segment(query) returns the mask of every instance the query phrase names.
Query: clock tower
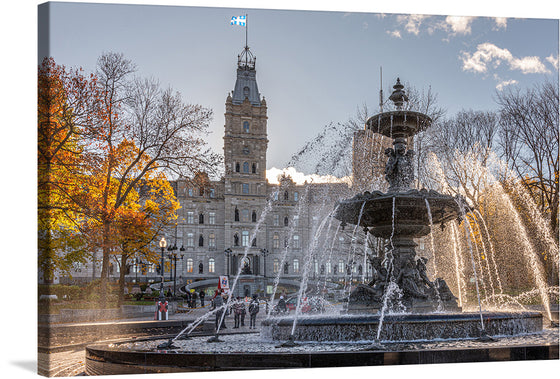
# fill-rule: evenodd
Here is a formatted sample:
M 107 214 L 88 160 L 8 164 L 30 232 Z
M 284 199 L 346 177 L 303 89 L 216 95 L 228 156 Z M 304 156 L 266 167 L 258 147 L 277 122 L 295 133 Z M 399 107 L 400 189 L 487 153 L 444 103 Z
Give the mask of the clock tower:
M 266 247 L 265 232 L 255 233 L 256 226 L 266 205 L 267 187 L 266 175 L 267 129 L 267 104 L 258 91 L 255 64 L 256 59 L 247 45 L 238 57 L 236 82 L 232 93 L 228 94 L 226 101 L 224 142 L 225 186 L 224 190 L 225 204 L 225 247 L 230 249 L 229 258 L 230 275 L 236 276 L 239 266 L 243 267 L 243 275 L 262 276 L 261 250 Z M 244 263 L 240 261 L 246 250 L 248 255 Z M 250 293 L 254 293 L 254 288 L 250 288 Z M 265 230 L 264 226 L 259 230 Z

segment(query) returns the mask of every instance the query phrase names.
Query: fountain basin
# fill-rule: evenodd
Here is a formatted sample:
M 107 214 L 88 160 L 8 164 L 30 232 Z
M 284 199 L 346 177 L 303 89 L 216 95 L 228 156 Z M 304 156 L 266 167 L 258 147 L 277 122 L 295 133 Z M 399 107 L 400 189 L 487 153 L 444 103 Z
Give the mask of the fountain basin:
M 397 110 L 397 111 L 384 112 L 373 116 L 368 119 L 366 123 L 366 128 L 390 138 L 409 137 L 427 129 L 431 125 L 432 121 L 430 117 L 420 112 L 412 111 Z
M 481 336 L 481 313 L 440 313 L 438 314 L 410 314 L 384 315 L 379 341 L 423 341 L 447 339 L 473 339 Z M 295 341 L 359 341 L 376 340 L 380 321 L 380 315 L 340 315 L 335 318 L 327 317 L 302 317 L 298 319 L 294 335 Z M 510 336 L 529 333 L 541 332 L 543 328 L 543 315 L 539 312 L 483 312 L 482 316 L 486 333 L 491 336 Z M 291 335 L 294 318 L 278 318 L 263 321 L 262 336 L 274 340 L 287 340 Z
M 426 204 L 426 199 L 430 206 L 433 225 L 440 225 L 459 217 L 461 213 L 455 197 L 441 194 L 432 190 L 413 190 L 405 192 L 391 193 L 383 193 L 379 191 L 367 192 L 355 196 L 351 199 L 340 201 L 334 217 L 347 224 L 359 225 L 363 227 L 367 227 L 374 236 L 388 239 L 393 236 L 423 237 L 431 232 L 428 208 Z M 393 220 L 393 199 L 395 199 L 395 216 Z

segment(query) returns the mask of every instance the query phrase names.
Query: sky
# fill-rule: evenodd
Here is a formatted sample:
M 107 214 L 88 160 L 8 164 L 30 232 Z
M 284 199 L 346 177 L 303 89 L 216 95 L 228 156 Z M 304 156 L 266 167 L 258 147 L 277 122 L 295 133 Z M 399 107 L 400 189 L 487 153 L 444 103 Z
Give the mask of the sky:
M 215 111 L 207 141 L 215 151 L 222 153 L 225 100 L 235 83 L 236 58 L 245 45 L 245 27 L 229 25 L 231 17 L 248 13 L 248 45 L 256 56 L 257 79 L 260 93 L 267 99 L 269 146 L 267 168 L 284 168 L 292 154 L 330 122 L 343 122 L 356 114 L 357 107 L 365 104 L 377 113 L 380 87 L 380 66 L 383 70 L 383 91 L 387 98 L 397 77 L 420 90 L 432 89 L 450 118 L 461 109 L 496 110 L 495 93 L 506 88 L 528 88 L 536 83 L 558 78 L 558 19 L 510 18 L 497 14 L 492 17 L 411 15 L 407 14 L 365 12 L 281 10 L 178 6 L 127 5 L 76 3 L 53 3 L 51 13 L 50 53 L 57 63 L 93 72 L 98 56 L 107 51 L 121 52 L 138 66 L 138 75 L 156 77 L 164 87 L 170 86 L 181 93 L 185 102 L 199 104 Z
M 430 85 L 439 95 L 439 102 L 452 114 L 461 108 L 488 109 L 495 107 L 492 97 L 498 83 L 516 80 L 512 85 L 525 88 L 550 76 L 557 77 L 559 72 L 545 59 L 558 54 L 558 29 L 559 7 L 549 0 L 516 1 L 506 0 L 472 0 L 460 2 L 445 0 L 406 0 L 378 2 L 358 0 L 331 1 L 292 0 L 165 0 L 164 4 L 238 8 L 223 10 L 217 9 L 188 13 L 180 8 L 171 8 L 166 22 L 158 21 L 155 16 L 162 12 L 148 6 L 147 16 L 131 11 L 118 16 L 83 9 L 74 18 L 59 20 L 55 58 L 68 66 L 81 66 L 91 71 L 100 52 L 112 49 L 123 52 L 138 65 L 142 74 L 154 76 L 183 93 L 185 101 L 200 103 L 215 110 L 213 144 L 220 152 L 222 141 L 224 104 L 227 94 L 234 87 L 236 58 L 244 44 L 243 28 L 228 25 L 231 16 L 249 13 L 249 45 L 257 57 L 257 77 L 260 92 L 266 97 L 269 109 L 269 167 L 282 165 L 307 137 L 313 136 L 328 122 L 344 122 L 364 101 L 374 108 L 378 101 L 378 66 L 383 65 L 385 93 L 397 75 L 418 88 Z M 2 241 L 3 283 L 10 300 L 20 311 L 3 313 L 2 322 L 5 342 L 1 345 L 0 369 L 9 377 L 36 378 L 36 278 L 36 139 L 37 7 L 39 0 L 0 1 L 0 32 L 2 43 L 0 106 L 3 114 L 0 147 L 3 179 L 0 188 L 3 207 Z M 538 372 L 557 372 L 560 366 L 560 360 L 546 361 L 469 364 L 314 369 L 314 373 L 328 377 L 343 374 L 365 377 L 412 374 L 416 377 L 452 376 L 456 378 L 491 377 L 497 374 L 511 378 L 526 378 Z M 470 28 L 443 28 L 445 18 L 422 18 L 420 23 L 390 15 L 392 13 L 508 17 L 505 28 L 491 19 L 476 18 L 467 24 Z M 549 74 L 524 73 L 521 69 L 525 57 L 537 57 Z M 482 43 L 490 43 L 475 62 L 480 71 L 464 70 L 461 56 L 472 57 Z M 212 373 L 212 377 L 262 378 L 262 371 Z M 309 17 L 309 13 L 252 11 L 266 6 L 271 9 L 323 10 Z M 119 3 L 163 3 L 155 0 L 119 0 Z M 265 374 L 272 378 L 285 377 L 284 369 Z M 289 374 L 298 377 L 309 374 L 308 370 L 292 370 Z M 383 18 L 368 13 L 380 11 L 388 14 Z M 209 374 L 190 373 L 189 377 L 205 377 Z M 533 18 L 552 18 L 556 21 L 537 20 Z M 146 376 L 126 375 L 129 379 Z

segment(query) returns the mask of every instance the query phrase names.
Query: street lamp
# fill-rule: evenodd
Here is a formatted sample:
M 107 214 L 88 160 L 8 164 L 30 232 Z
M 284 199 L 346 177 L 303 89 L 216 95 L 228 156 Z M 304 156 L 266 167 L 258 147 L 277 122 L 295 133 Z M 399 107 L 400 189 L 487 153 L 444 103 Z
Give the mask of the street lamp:
M 164 237 L 162 237 L 159 243 L 159 245 L 161 249 L 161 282 L 159 299 L 163 302 L 165 300 L 164 293 L 164 252 L 166 245 L 167 247 L 167 242 Z
M 174 252 L 170 254 L 168 254 L 168 256 L 171 262 L 172 260 L 174 264 L 173 283 L 173 290 L 174 288 L 173 295 L 175 298 L 176 294 L 176 278 L 177 262 L 177 258 L 178 254 Z M 172 250 L 176 250 L 178 246 L 174 245 L 171 249 Z M 183 260 L 184 254 L 180 254 L 180 259 Z M 182 246 L 181 251 L 184 251 L 184 248 Z
M 231 248 L 227 248 L 224 252 L 227 258 L 227 274 L 228 278 L 230 274 L 230 256 L 232 252 L 232 250 Z

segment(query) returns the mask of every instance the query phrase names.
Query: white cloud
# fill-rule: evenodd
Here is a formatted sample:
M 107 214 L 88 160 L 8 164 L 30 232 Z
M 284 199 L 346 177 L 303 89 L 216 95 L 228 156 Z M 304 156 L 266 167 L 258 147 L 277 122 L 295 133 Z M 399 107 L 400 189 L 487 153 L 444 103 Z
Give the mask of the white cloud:
M 513 80 L 513 79 L 511 80 L 503 81 L 497 84 L 496 87 L 497 90 L 502 91 L 504 87 L 508 86 L 509 85 L 517 84 L 518 82 L 517 80 Z
M 523 74 L 534 73 L 545 73 L 549 72 L 539 58 L 534 56 L 519 58 L 515 58 L 509 50 L 500 48 L 492 43 L 485 43 L 477 45 L 477 51 L 473 53 L 463 52 L 460 58 L 463 62 L 463 71 L 472 71 L 478 73 L 484 73 L 488 71 L 488 67 L 491 63 L 494 67 L 498 67 L 502 62 L 506 62 L 509 66 L 511 70 L 520 70 Z
M 552 54 L 550 56 L 545 59 L 557 70 L 559 69 L 559 59 L 558 54 L 555 58 Z
M 266 171 L 266 178 L 270 184 L 279 184 L 278 178 L 283 174 L 291 177 L 293 181 L 297 184 L 312 183 L 350 183 L 350 179 L 347 177 L 339 178 L 330 175 L 322 176 L 314 174 L 308 175 L 297 171 L 294 167 L 290 167 L 282 169 L 278 169 L 274 167 Z
M 388 33 L 391 37 L 398 38 L 402 38 L 401 34 L 399 30 L 395 30 L 393 31 L 387 31 L 387 35 Z
M 453 34 L 471 34 L 471 24 L 476 17 L 458 16 L 447 16 L 445 20 L 446 26 L 450 28 Z
M 508 28 L 507 27 L 507 18 L 503 17 L 496 17 L 494 18 L 495 24 L 495 30 L 504 29 Z
M 430 16 L 422 15 L 398 15 L 397 20 L 400 24 L 404 24 L 405 30 L 409 33 L 417 35 L 420 33 L 420 26 L 424 20 L 425 20 Z

